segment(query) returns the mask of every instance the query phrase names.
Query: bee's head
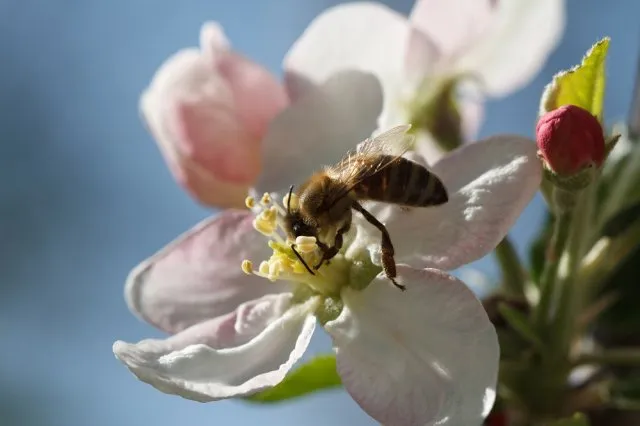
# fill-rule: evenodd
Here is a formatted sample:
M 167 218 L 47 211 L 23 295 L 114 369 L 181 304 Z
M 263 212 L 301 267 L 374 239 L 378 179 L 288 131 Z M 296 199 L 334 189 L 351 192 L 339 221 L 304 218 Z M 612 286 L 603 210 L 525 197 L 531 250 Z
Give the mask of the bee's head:
M 304 217 L 298 207 L 297 203 L 293 206 L 290 204 L 293 197 L 293 185 L 291 185 L 286 205 L 285 228 L 290 238 L 294 239 L 299 236 L 316 236 L 316 231 L 315 227 L 306 222 Z

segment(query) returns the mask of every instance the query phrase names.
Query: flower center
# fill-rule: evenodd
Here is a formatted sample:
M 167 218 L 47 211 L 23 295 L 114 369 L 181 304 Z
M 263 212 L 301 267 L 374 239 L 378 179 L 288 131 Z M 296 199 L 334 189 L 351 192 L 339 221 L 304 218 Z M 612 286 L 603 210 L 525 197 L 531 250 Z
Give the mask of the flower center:
M 253 223 L 254 228 L 268 238 L 268 245 L 273 251 L 270 258 L 261 262 L 256 271 L 251 261 L 243 260 L 242 269 L 245 273 L 260 276 L 271 281 L 286 280 L 297 285 L 296 293 L 302 295 L 320 295 L 326 298 L 339 300 L 341 289 L 347 287 L 362 289 L 381 271 L 380 267 L 372 263 L 368 256 L 358 252 L 345 255 L 348 244 L 345 244 L 337 255 L 316 268 L 322 258 L 322 254 L 315 237 L 305 236 L 298 236 L 295 241 L 290 239 L 284 226 L 286 213 L 284 206 L 297 206 L 298 200 L 295 194 L 285 196 L 281 205 L 273 201 L 267 192 L 258 203 L 253 197 L 246 198 L 246 206 L 257 213 Z

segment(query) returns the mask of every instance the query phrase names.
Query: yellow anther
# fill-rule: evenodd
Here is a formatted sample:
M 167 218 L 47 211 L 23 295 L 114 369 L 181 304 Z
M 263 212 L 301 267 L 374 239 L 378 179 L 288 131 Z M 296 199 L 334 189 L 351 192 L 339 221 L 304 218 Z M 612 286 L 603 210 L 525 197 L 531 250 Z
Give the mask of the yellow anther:
M 247 208 L 252 209 L 256 204 L 254 197 L 250 196 L 247 196 L 245 200 L 245 204 Z
M 253 227 L 261 233 L 266 236 L 271 236 L 275 232 L 277 224 L 275 220 L 266 220 L 259 215 L 253 222 Z
M 269 262 L 265 261 L 262 261 L 259 266 L 259 272 L 260 274 L 265 276 L 268 275 L 269 271 Z
M 246 274 L 250 275 L 253 274 L 253 265 L 251 261 L 246 259 L 244 260 L 243 261 L 241 267 L 243 272 Z
M 283 197 L 283 205 L 285 209 L 297 209 L 298 205 L 298 198 L 296 194 L 292 192 L 291 197 L 290 197 L 288 193 Z M 290 200 L 290 205 L 289 203 Z
M 296 247 L 300 253 L 309 253 L 315 251 L 317 247 L 316 242 L 316 238 L 312 236 L 298 236 L 295 241 Z
M 264 220 L 270 221 L 274 221 L 275 222 L 277 218 L 277 209 L 273 206 L 267 210 L 262 211 L 259 216 L 260 217 Z
M 262 197 L 261 200 L 261 204 L 265 205 L 265 206 L 271 203 L 271 198 L 270 194 L 265 192 Z

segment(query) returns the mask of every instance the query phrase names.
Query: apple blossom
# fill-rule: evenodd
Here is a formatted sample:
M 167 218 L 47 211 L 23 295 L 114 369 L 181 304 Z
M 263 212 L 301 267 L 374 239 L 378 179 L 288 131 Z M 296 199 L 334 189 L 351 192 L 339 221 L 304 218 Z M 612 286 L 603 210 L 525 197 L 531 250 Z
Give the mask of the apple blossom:
M 176 180 L 202 204 L 215 207 L 237 207 L 242 205 L 249 189 L 256 186 L 261 190 L 279 188 L 282 166 L 293 156 L 300 158 L 302 152 L 308 156 L 307 162 L 329 162 L 337 160 L 341 154 L 369 135 L 375 128 L 381 105 L 381 90 L 375 77 L 361 72 L 347 72 L 332 76 L 310 90 L 292 97 L 286 84 L 282 84 L 264 68 L 232 50 L 220 26 L 212 21 L 203 25 L 200 37 L 200 49 L 184 49 L 167 59 L 158 70 L 139 101 L 142 114 Z M 328 122 L 345 121 L 341 126 L 324 126 Z M 339 140 L 342 144 L 327 144 L 325 140 Z M 304 165 L 301 159 L 291 167 L 300 167 Z
M 558 0 L 454 0 L 417 0 L 408 18 L 379 3 L 371 2 L 353 2 L 332 7 L 315 18 L 287 54 L 284 61 L 288 87 L 300 91 L 313 84 L 319 84 L 336 72 L 352 69 L 370 72 L 378 77 L 383 87 L 384 105 L 378 128 L 387 128 L 409 121 L 423 131 L 417 148 L 431 163 L 439 158 L 443 151 L 428 133 L 435 134 L 439 143 L 447 144 L 446 139 L 454 139 L 449 148 L 474 135 L 481 121 L 483 95 L 503 96 L 523 86 L 536 74 L 559 39 L 564 21 L 564 0 Z M 454 101 L 456 88 L 468 94 Z
M 486 255 L 498 244 L 536 191 L 542 177 L 534 142 L 515 136 L 498 136 L 456 150 L 431 167 L 449 189 L 449 202 L 438 207 L 406 210 L 382 203 L 370 203 L 367 208 L 386 224 L 394 242 L 399 281 L 407 288 L 403 293 L 389 283 L 379 267 L 380 233 L 356 214 L 340 254 L 310 275 L 285 243 L 280 221 L 285 209 L 267 194 L 259 203 L 250 198 L 247 202 L 254 212 L 227 210 L 201 224 L 140 265 L 128 276 L 126 295 L 130 308 L 145 320 L 174 335 L 165 340 L 149 339 L 134 344 L 115 342 L 114 354 L 140 379 L 162 391 L 198 401 L 210 401 L 250 395 L 278 384 L 304 352 L 318 321 L 332 338 L 342 382 L 355 401 L 379 423 L 398 425 L 481 425 L 495 399 L 499 351 L 496 333 L 479 301 L 464 283 L 439 269 L 453 269 Z M 299 236 L 298 247 L 303 256 L 316 256 L 314 241 Z M 412 160 L 425 164 L 425 158 L 410 152 Z

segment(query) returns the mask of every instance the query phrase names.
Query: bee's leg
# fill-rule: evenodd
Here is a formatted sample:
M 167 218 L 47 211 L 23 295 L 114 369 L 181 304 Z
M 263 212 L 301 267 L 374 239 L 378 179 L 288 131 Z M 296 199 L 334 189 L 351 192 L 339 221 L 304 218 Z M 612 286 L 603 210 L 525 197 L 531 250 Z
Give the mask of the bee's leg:
M 308 265 L 304 259 L 296 249 L 296 245 L 294 244 L 293 243 L 290 247 L 298 259 L 304 266 L 311 275 L 315 275 L 315 274 Z
M 395 286 L 404 291 L 406 288 L 402 285 L 397 283 L 395 279 L 397 275 L 396 270 L 396 266 L 394 256 L 394 249 L 388 232 L 385 226 L 374 216 L 366 210 L 365 210 L 363 206 L 357 202 L 353 202 L 353 207 L 356 211 L 360 212 L 366 220 L 381 231 L 382 235 L 381 247 L 382 257 L 382 263 L 383 269 L 386 275 L 392 282 Z
M 317 242 L 317 244 L 323 252 L 323 256 L 319 263 L 314 267 L 315 270 L 319 269 L 319 268 L 324 262 L 328 263 L 330 259 L 336 256 L 343 245 L 343 234 L 347 232 L 350 228 L 350 221 L 338 230 L 335 237 L 334 244 L 331 248 L 325 244 L 321 242 Z

